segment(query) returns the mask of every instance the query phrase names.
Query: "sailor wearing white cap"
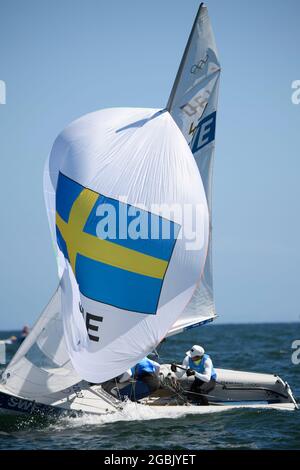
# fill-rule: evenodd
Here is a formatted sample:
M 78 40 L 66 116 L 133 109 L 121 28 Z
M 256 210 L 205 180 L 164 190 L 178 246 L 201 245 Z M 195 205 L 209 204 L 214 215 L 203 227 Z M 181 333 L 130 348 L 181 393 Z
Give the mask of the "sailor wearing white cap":
M 189 350 L 188 350 L 182 364 L 182 368 L 177 367 L 175 363 L 171 364 L 171 370 L 176 373 L 176 377 L 180 378 L 186 373 L 187 377 L 194 376 L 195 378 L 191 388 L 191 397 L 193 400 L 197 399 L 197 393 L 200 402 L 204 405 L 208 405 L 208 399 L 202 395 L 207 394 L 215 388 L 216 384 L 217 375 L 210 357 L 205 351 L 203 347 L 199 345 L 195 345 Z

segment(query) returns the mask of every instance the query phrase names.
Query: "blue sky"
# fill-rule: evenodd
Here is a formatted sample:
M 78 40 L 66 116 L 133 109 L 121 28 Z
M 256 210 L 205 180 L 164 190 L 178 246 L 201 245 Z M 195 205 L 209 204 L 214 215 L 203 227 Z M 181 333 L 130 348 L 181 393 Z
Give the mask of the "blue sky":
M 100 0 L 1 0 L 0 55 L 0 79 L 7 83 L 7 103 L 0 106 L 1 199 L 2 203 L 0 288 L 1 312 L 0 329 L 19 328 L 26 322 L 31 324 L 50 297 L 57 284 L 56 268 L 44 206 L 42 184 L 43 165 L 57 134 L 73 119 L 97 109 L 115 106 L 164 107 L 166 103 L 199 2 L 195 0 L 133 0 L 126 2 L 119 0 L 104 1 Z M 299 28 L 300 4 L 299 0 L 207 0 L 222 65 L 222 71 L 217 131 L 213 208 L 214 263 L 216 304 L 220 322 L 298 321 L 300 317 L 299 248 L 300 233 L 299 210 L 299 139 L 300 107 L 291 103 L 291 82 L 300 78 L 299 46 L 300 32 Z

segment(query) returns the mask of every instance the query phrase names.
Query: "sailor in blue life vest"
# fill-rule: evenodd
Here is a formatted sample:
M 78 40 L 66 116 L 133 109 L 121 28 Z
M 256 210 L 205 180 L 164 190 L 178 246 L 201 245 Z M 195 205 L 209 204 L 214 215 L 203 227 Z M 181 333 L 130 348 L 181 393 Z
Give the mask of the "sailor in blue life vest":
M 119 388 L 118 393 L 122 399 L 128 398 L 132 401 L 137 401 L 148 396 L 160 387 L 159 373 L 160 369 L 160 364 L 146 357 L 133 367 L 118 377 L 117 382 L 121 384 L 130 380 L 132 381 L 123 388 Z
M 186 354 L 182 364 L 182 369 L 176 366 L 176 364 L 171 364 L 171 370 L 176 373 L 176 377 L 180 378 L 186 373 L 187 377 L 193 376 L 195 377 L 190 391 L 193 392 L 187 395 L 193 401 L 197 401 L 203 405 L 209 405 L 207 398 L 202 394 L 209 394 L 216 386 L 217 375 L 215 370 L 214 370 L 212 361 L 209 355 L 205 353 L 204 347 L 195 344 Z

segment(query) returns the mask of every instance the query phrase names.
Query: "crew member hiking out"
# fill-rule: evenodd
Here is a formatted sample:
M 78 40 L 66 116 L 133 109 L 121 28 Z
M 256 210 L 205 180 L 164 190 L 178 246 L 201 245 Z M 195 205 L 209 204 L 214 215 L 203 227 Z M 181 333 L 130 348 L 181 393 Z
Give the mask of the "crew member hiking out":
M 216 371 L 214 370 L 212 361 L 209 355 L 205 354 L 205 350 L 200 345 L 194 345 L 186 354 L 182 364 L 182 369 L 175 364 L 171 364 L 171 370 L 176 373 L 176 377 L 180 378 L 186 373 L 187 377 L 193 376 L 195 377 L 190 390 L 192 393 L 188 394 L 189 399 L 199 402 L 202 405 L 208 405 L 208 399 L 202 394 L 208 394 L 215 388 L 217 376 Z

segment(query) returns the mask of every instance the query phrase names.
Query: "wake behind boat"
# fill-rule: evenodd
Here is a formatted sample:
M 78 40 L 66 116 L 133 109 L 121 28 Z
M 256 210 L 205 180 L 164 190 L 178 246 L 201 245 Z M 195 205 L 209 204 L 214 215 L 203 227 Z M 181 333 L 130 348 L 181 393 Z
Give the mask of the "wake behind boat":
M 163 339 L 212 321 L 216 318 L 213 293 L 211 247 L 211 208 L 212 174 L 220 65 L 206 6 L 200 5 L 167 105 L 165 109 L 116 108 L 97 111 L 72 122 L 56 139 L 45 168 L 44 189 L 49 222 L 58 257 L 59 286 L 50 302 L 2 375 L 0 386 L 0 411 L 4 413 L 55 415 L 60 414 L 78 415 L 84 413 L 99 415 L 122 412 L 129 402 L 120 398 L 121 389 L 131 384 L 134 391 L 135 377 L 121 384 L 115 379 L 141 360 L 158 346 Z M 216 369 L 217 384 L 211 393 L 198 393 L 199 400 L 192 399 L 191 377 L 178 378 L 167 363 L 160 367 L 159 386 L 156 391 L 138 400 L 137 407 L 153 409 L 163 417 L 166 409 L 184 413 L 203 413 L 244 407 L 291 410 L 298 408 L 289 385 L 276 375 Z M 203 406 L 200 395 L 204 395 L 209 405 Z

